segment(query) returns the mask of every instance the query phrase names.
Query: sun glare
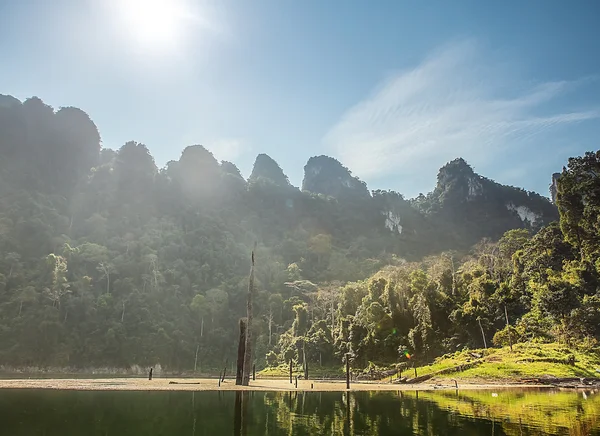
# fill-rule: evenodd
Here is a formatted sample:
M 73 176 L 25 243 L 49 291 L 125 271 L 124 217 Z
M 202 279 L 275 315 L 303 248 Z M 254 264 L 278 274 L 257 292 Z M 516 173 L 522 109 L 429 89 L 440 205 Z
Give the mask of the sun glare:
M 183 0 L 117 0 L 117 5 L 127 33 L 139 43 L 152 48 L 166 48 L 175 46 L 179 43 L 183 35 L 190 14 Z

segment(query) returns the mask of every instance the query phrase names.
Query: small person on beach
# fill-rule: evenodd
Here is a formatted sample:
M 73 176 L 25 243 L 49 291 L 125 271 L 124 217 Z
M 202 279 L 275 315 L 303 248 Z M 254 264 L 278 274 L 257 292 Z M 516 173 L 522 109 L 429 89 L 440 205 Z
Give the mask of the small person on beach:
M 153 368 L 150 368 L 149 375 L 149 380 L 152 380 L 153 370 Z

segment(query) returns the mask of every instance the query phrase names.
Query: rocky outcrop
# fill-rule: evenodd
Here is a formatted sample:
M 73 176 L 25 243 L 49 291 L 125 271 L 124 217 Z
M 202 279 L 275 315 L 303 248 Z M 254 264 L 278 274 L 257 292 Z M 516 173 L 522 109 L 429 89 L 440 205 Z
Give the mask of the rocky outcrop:
M 365 199 L 370 197 L 367 185 L 356 177 L 352 176 L 350 171 L 335 159 L 327 156 L 310 157 L 304 168 L 304 178 L 301 190 L 333 197 L 338 199 L 347 198 L 361 198 Z
M 445 229 L 444 233 L 454 233 L 458 239 L 470 245 L 485 237 L 497 239 L 506 231 L 515 228 L 526 228 L 535 231 L 558 218 L 557 208 L 546 197 L 511 186 L 502 185 L 475 173 L 465 160 L 459 157 L 440 168 L 436 189 L 426 196 L 421 196 L 413 201 L 413 205 L 435 222 L 437 227 Z
M 467 201 L 472 201 L 479 197 L 483 194 L 483 178 L 475 173 L 469 164 L 463 158 L 458 158 L 448 163 L 439 170 L 437 185 L 434 192 L 439 198 L 441 203 L 451 202 L 460 203 Z
M 267 180 L 276 185 L 282 187 L 286 187 L 290 186 L 289 180 L 280 167 L 271 157 L 265 154 L 259 154 L 256 159 L 254 165 L 249 181 L 256 181 L 262 179 Z
M 550 187 L 549 187 L 552 203 L 556 204 L 557 195 L 558 189 L 558 181 L 561 175 L 561 173 L 553 173 L 552 177 L 552 181 Z

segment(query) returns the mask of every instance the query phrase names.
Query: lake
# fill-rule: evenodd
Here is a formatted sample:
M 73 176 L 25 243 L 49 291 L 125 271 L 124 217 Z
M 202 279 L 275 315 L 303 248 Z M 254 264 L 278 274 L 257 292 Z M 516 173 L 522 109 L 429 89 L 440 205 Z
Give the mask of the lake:
M 0 390 L 0 434 L 14 436 L 59 436 L 79 435 L 126 436 L 191 435 L 273 435 L 449 435 L 600 435 L 600 391 L 567 391 L 528 389 L 524 390 L 357 392 L 161 392 L 22 390 Z

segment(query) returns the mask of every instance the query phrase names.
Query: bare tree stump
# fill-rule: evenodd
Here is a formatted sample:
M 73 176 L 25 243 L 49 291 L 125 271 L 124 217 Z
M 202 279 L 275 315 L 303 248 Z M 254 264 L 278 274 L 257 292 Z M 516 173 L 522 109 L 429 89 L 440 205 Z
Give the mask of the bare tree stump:
M 243 370 L 245 350 L 246 332 L 246 323 L 244 319 L 239 319 L 239 329 L 240 327 L 238 350 L 237 358 L 236 379 L 236 385 L 241 385 L 243 380 Z

